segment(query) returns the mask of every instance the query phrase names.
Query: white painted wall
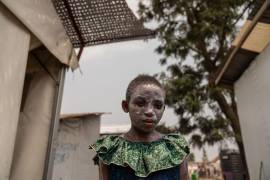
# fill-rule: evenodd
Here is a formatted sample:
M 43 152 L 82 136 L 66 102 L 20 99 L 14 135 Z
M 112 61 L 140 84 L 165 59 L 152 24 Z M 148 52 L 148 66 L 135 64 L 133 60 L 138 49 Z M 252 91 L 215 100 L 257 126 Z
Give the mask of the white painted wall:
M 60 121 L 55 158 L 54 163 L 53 176 L 52 180 L 76 180 L 74 179 L 83 180 L 98 180 L 99 178 L 98 166 L 95 166 L 92 160 L 95 154 L 94 150 L 88 149 L 88 145 L 94 143 L 99 136 L 100 122 L 100 116 L 93 115 L 87 117 L 83 119 L 74 119 L 64 120 Z
M 250 66 L 241 77 L 235 84 L 235 89 L 237 100 L 241 127 L 246 154 L 249 171 L 251 180 L 259 180 L 260 172 L 260 163 L 263 162 L 262 175 L 262 180 L 270 180 L 270 44 L 255 60 Z
M 28 30 L 7 10 L 0 1 L 0 69 L 0 136 L 0 152 L 1 156 L 0 161 L 0 180 L 9 180 L 9 175 L 12 162 L 14 148 L 18 122 L 19 116 L 22 93 L 26 68 L 27 59 L 30 42 L 30 34 Z

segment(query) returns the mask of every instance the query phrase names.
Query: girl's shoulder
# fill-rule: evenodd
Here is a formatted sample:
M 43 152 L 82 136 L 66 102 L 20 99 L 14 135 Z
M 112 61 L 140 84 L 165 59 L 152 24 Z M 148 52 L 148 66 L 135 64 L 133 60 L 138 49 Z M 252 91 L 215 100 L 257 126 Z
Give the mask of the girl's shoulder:
M 94 144 L 90 145 L 90 149 L 94 149 L 97 153 L 98 158 L 105 164 L 109 165 L 113 164 L 125 167 L 128 166 L 134 170 L 136 175 L 142 177 L 146 177 L 151 173 L 157 171 L 174 167 L 179 166 L 189 153 L 189 147 L 187 142 L 183 136 L 179 134 L 168 134 L 156 141 L 150 142 L 133 142 L 125 139 L 121 136 L 111 135 L 103 137 L 97 140 Z

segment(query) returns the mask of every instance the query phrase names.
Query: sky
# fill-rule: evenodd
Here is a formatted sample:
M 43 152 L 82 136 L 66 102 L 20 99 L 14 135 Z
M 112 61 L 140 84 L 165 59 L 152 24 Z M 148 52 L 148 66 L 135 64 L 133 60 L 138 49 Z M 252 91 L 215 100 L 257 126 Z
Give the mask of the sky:
M 148 74 L 152 75 L 160 72 L 166 68 L 161 66 L 159 63 L 160 56 L 153 52 L 159 43 L 157 39 L 152 39 L 146 41 L 140 40 L 109 44 L 85 48 L 85 49 L 80 60 L 80 69 L 73 72 L 69 71 L 66 76 L 66 77 L 61 114 L 70 113 L 101 112 L 108 112 L 112 114 L 102 115 L 101 126 L 102 128 L 121 127 L 129 127 L 130 125 L 128 114 L 123 112 L 121 106 L 121 101 L 124 99 L 127 86 L 129 82 L 139 74 Z M 161 123 L 165 123 L 167 125 L 176 125 L 178 120 L 172 109 L 167 108 L 164 113 Z M 208 147 L 207 150 L 210 159 L 215 157 L 217 154 L 217 147 L 212 148 Z M 128 4 L 135 13 L 137 5 L 138 0 L 127 0 Z M 201 159 L 201 151 L 194 149 L 195 155 L 197 159 Z

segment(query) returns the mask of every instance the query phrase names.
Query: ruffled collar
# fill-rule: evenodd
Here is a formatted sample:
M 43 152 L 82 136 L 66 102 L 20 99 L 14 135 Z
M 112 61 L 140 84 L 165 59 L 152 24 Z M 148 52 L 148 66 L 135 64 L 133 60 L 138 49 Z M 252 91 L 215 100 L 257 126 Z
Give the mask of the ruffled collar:
M 103 163 L 108 165 L 113 164 L 125 167 L 129 166 L 130 168 L 134 170 L 136 176 L 143 177 L 147 177 L 150 173 L 165 169 L 171 168 L 180 165 L 185 158 L 189 153 L 189 148 L 187 143 L 183 136 L 176 134 L 169 134 L 164 136 L 160 139 L 156 141 L 150 142 L 134 142 L 127 140 L 120 136 L 111 135 L 103 137 L 97 140 L 95 144 L 90 145 L 90 149 L 94 149 L 97 153 L 97 155 Z

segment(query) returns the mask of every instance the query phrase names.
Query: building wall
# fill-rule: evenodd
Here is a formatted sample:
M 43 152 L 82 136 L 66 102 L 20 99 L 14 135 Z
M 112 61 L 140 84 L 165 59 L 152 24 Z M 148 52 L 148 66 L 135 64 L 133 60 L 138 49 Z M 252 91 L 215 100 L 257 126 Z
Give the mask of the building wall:
M 23 99 L 21 105 L 21 111 L 17 131 L 15 144 L 15 148 L 13 152 L 13 158 L 11 171 L 9 180 L 42 180 L 45 169 L 45 161 L 47 153 L 51 121 L 53 117 L 54 100 L 57 87 L 56 83 L 46 71 L 38 65 L 32 73 L 26 75 L 26 79 L 23 92 Z M 60 63 L 54 59 L 46 58 L 47 62 L 51 63 L 44 63 L 44 65 L 52 74 L 57 80 L 60 68 Z M 28 64 L 31 62 L 36 60 L 29 58 Z M 26 70 L 29 72 L 31 68 L 28 66 Z M 47 51 L 41 55 L 48 54 Z
M 241 127 L 248 165 L 251 180 L 260 180 L 260 171 L 262 174 L 262 180 L 270 180 L 270 112 L 270 46 L 269 44 L 268 47 L 255 59 L 250 66 L 236 83 L 235 85 L 235 89 L 238 106 L 238 111 L 240 119 L 240 123 Z M 262 163 L 262 169 L 261 166 L 261 161 Z
M 0 150 L 1 157 L 0 162 L 0 180 L 9 180 L 10 172 L 12 161 L 16 135 L 17 128 L 19 116 L 22 93 L 24 81 L 25 72 L 27 61 L 28 52 L 30 43 L 30 33 L 25 28 L 11 12 L 0 2 L 0 47 L 1 51 L 0 56 L 0 80 L 1 84 L 0 91 Z
M 88 145 L 94 142 L 99 137 L 100 121 L 100 116 L 92 116 L 82 119 L 75 119 L 63 120 L 60 122 L 58 135 L 57 142 L 57 146 L 54 163 L 53 176 L 52 180 L 76 180 L 74 179 L 83 180 L 98 180 L 99 178 L 98 167 L 93 165 L 93 158 L 96 153 L 92 150 L 88 150 Z

